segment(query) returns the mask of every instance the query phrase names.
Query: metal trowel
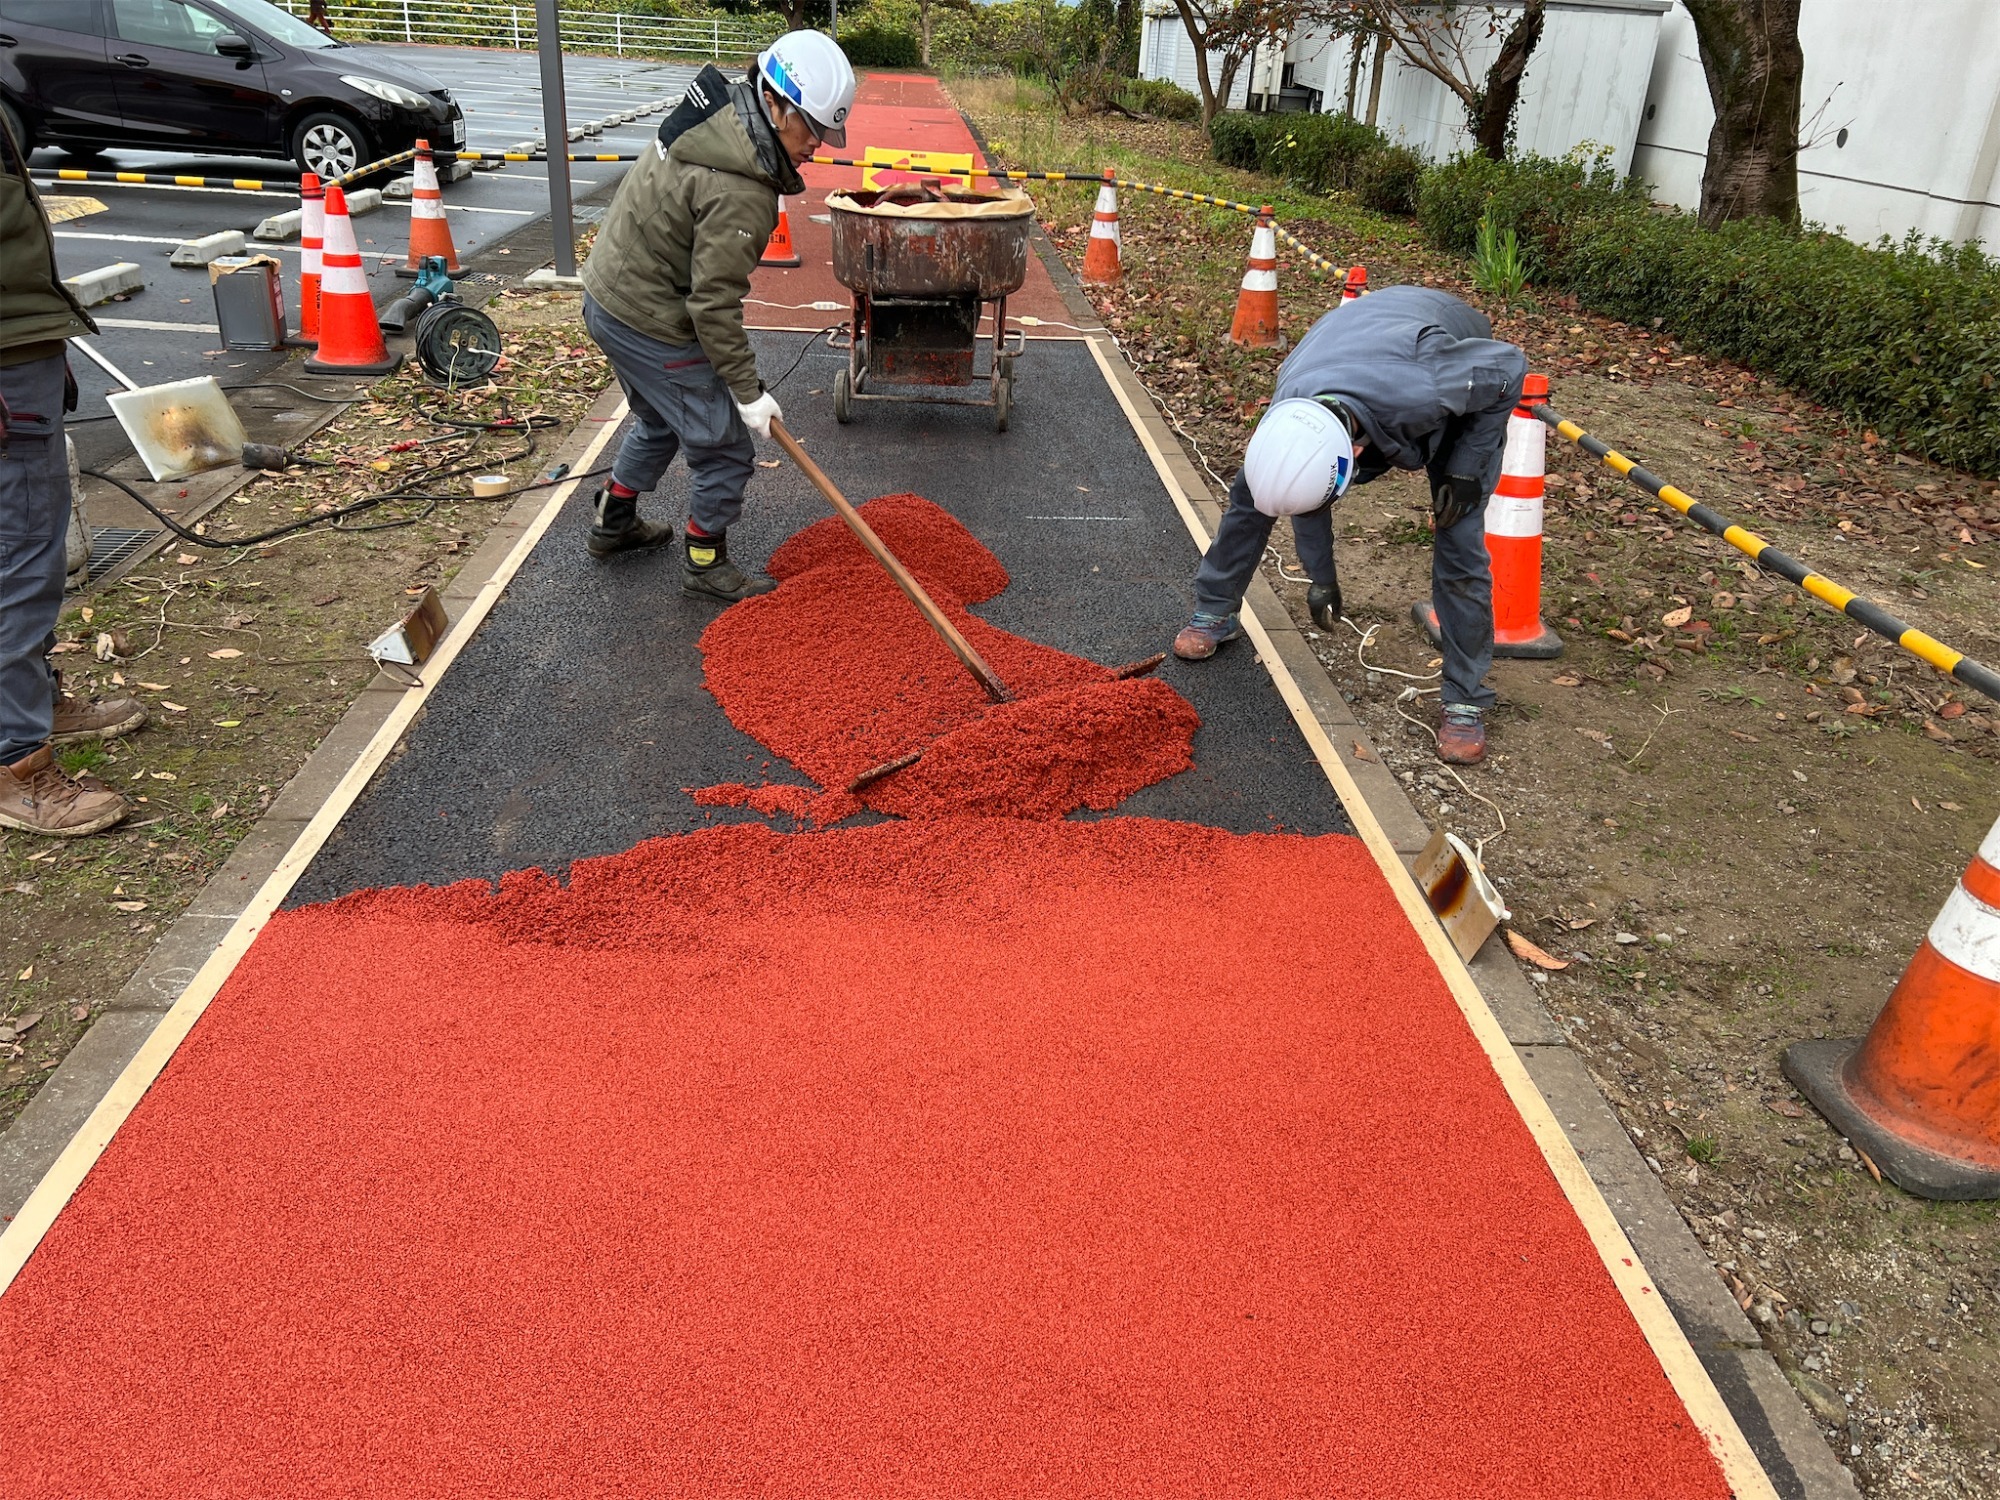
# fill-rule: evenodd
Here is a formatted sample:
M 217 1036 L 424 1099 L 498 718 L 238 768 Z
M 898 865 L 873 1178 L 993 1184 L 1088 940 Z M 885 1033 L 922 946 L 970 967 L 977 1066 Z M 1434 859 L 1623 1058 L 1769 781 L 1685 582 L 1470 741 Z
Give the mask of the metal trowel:
M 1476 852 L 1439 824 L 1411 868 L 1432 909 L 1462 958 L 1469 961 L 1498 925 L 1512 915 L 1484 871 Z
M 243 425 L 214 378 L 206 376 L 142 388 L 81 338 L 69 342 L 126 389 L 107 395 L 108 405 L 155 481 L 169 481 L 240 463 L 247 438 Z

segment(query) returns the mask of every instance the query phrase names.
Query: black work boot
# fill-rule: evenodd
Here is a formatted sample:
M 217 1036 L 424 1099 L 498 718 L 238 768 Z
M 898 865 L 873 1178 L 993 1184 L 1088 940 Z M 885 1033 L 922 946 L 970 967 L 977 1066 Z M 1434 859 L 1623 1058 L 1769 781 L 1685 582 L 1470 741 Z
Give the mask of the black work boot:
M 627 550 L 654 548 L 670 544 L 673 538 L 673 528 L 669 525 L 642 520 L 637 514 L 638 496 L 621 496 L 614 493 L 608 480 L 599 487 L 594 500 L 594 522 L 587 540 L 587 548 L 592 556 L 602 558 Z
M 682 591 L 685 595 L 728 603 L 771 592 L 777 583 L 768 577 L 751 578 L 728 559 L 726 533 L 699 537 L 691 532 L 685 536 L 685 555 Z
M 1308 593 L 1308 607 L 1311 618 L 1320 629 L 1330 633 L 1334 631 L 1343 613 L 1343 603 L 1341 590 L 1337 580 L 1328 585 L 1312 584 Z

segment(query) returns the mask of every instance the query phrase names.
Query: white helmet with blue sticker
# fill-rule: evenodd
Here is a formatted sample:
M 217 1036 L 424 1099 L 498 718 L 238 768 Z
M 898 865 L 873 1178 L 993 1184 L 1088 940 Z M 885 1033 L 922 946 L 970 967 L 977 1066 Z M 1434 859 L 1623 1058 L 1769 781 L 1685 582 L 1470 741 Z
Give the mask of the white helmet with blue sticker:
M 823 143 L 838 147 L 846 146 L 845 124 L 855 98 L 856 82 L 850 62 L 836 42 L 822 31 L 798 30 L 783 35 L 758 57 L 759 74 L 774 93 L 804 114 Z
M 1272 404 L 1249 441 L 1242 472 L 1257 511 L 1273 516 L 1299 515 L 1319 508 L 1340 497 L 1354 473 L 1354 446 L 1347 428 L 1338 415 L 1316 400 L 1290 397 Z

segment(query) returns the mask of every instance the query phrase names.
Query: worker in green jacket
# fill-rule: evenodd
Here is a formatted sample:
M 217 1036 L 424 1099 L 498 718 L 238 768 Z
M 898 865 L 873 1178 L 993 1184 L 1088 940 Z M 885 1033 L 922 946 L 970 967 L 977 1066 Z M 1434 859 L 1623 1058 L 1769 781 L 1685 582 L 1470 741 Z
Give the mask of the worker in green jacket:
M 63 418 L 75 402 L 65 360 L 66 340 L 97 330 L 58 276 L 50 225 L 28 173 L 24 147 L 12 134 L 6 110 L 0 112 L 0 826 L 53 837 L 86 836 L 116 824 L 130 810 L 124 796 L 88 775 L 72 778 L 54 758 L 54 744 L 111 738 L 143 725 L 147 711 L 134 698 L 88 699 L 66 692 L 48 663 L 63 600 L 71 497 Z
M 725 533 L 739 516 L 754 463 L 753 435 L 767 439 L 779 405 L 761 384 L 742 314 L 752 275 L 779 217 L 779 196 L 805 190 L 797 169 L 824 144 L 842 146 L 856 88 L 852 69 L 837 45 L 823 33 L 797 30 L 778 39 L 738 81 L 704 67 L 621 185 L 582 273 L 585 324 L 608 358 L 628 398 L 633 424 L 597 497 L 588 549 L 597 557 L 670 544 L 673 528 L 638 517 L 638 498 L 658 484 L 677 452 L 686 452 L 691 490 L 682 592 L 727 603 L 772 589 L 771 579 L 750 577 L 729 560 Z

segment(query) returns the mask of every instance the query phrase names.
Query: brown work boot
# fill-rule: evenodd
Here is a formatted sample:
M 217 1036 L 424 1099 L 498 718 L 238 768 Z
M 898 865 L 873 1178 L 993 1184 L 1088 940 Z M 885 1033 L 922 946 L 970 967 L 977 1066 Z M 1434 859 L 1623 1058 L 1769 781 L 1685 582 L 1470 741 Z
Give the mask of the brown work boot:
M 1470 766 L 1480 764 L 1485 757 L 1486 735 L 1482 711 L 1471 705 L 1445 704 L 1443 710 L 1438 738 L 1438 753 L 1441 760 L 1449 764 Z
M 62 690 L 61 672 L 56 672 L 52 744 L 107 740 L 135 731 L 147 722 L 148 713 L 141 701 L 131 697 L 83 699 Z
M 55 761 L 52 748 L 46 744 L 28 756 L 0 769 L 0 826 L 58 837 L 80 837 L 110 827 L 126 816 L 130 808 L 123 796 L 92 778 L 82 781 L 69 777 Z

